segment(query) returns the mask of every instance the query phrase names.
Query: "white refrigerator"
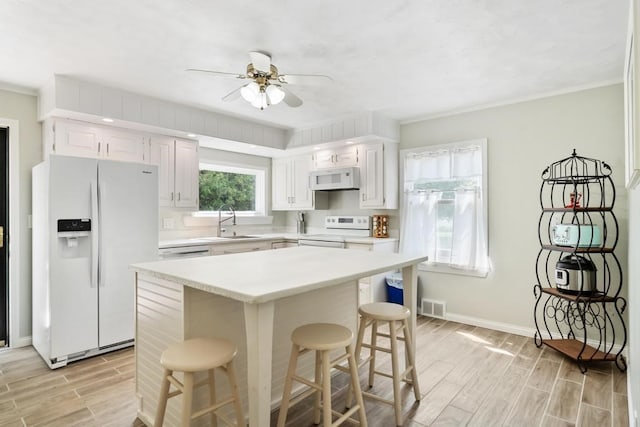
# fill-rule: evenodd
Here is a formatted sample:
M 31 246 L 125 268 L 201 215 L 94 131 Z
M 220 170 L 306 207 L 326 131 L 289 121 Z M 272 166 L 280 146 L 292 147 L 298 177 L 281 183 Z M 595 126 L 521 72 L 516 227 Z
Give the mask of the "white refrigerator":
M 63 366 L 72 361 L 132 345 L 134 336 L 134 277 L 129 265 L 133 263 L 156 260 L 158 256 L 158 167 L 151 165 L 52 155 L 47 160 L 33 168 L 33 210 L 32 215 L 33 235 L 32 341 L 35 348 L 52 369 Z

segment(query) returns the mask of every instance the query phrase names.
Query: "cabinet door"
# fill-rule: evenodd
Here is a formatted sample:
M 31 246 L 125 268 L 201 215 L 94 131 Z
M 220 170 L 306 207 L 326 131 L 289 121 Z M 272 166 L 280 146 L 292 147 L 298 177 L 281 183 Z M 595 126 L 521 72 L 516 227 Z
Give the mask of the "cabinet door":
M 175 177 L 174 146 L 174 140 L 171 138 L 166 138 L 152 137 L 150 141 L 150 163 L 158 166 L 159 190 L 159 207 L 169 207 L 173 206 L 174 200 L 174 181 Z
M 291 207 L 295 209 L 314 209 L 313 198 L 313 193 L 309 187 L 309 176 L 312 164 L 312 158 L 308 155 L 305 155 L 292 158 L 292 202 Z
M 144 156 L 144 146 L 145 140 L 143 136 L 135 133 L 128 133 L 104 129 L 103 134 L 102 143 L 100 149 L 100 156 L 111 160 L 137 162 L 141 163 L 145 161 Z
M 57 121 L 55 125 L 55 145 L 54 150 L 56 154 L 84 157 L 96 158 L 98 156 L 101 134 L 101 129 L 97 127 L 82 125 L 70 122 Z
M 291 198 L 290 193 L 290 167 L 291 161 L 288 159 L 273 159 L 272 166 L 272 210 L 285 210 L 289 209 L 290 202 Z
M 358 166 L 358 145 L 348 145 L 348 146 L 329 149 L 316 152 L 314 156 L 314 169 L 316 170 L 332 168 L 351 167 Z
M 358 166 L 358 146 L 349 145 L 336 150 L 335 149 L 333 162 L 335 167 L 351 167 Z
M 334 157 L 334 150 L 322 150 L 315 153 L 314 158 L 314 168 L 317 170 L 330 168 L 334 167 L 333 161 Z
M 361 174 L 360 179 L 360 208 L 384 208 L 384 179 L 383 160 L 384 150 L 382 142 L 374 144 L 369 144 L 361 146 L 362 158 L 360 169 Z
M 199 186 L 199 168 L 198 147 L 196 143 L 179 140 L 175 140 L 175 177 L 174 181 L 175 185 L 175 207 L 198 208 Z

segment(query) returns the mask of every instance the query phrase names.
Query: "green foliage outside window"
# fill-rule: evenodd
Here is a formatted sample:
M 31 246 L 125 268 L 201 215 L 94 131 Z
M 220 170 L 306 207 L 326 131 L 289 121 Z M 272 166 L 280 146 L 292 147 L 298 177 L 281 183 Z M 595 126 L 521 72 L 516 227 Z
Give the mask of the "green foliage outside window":
M 205 170 L 200 170 L 199 179 L 199 189 L 200 211 L 216 211 L 224 204 L 232 205 L 236 211 L 255 211 L 256 176 L 252 175 Z

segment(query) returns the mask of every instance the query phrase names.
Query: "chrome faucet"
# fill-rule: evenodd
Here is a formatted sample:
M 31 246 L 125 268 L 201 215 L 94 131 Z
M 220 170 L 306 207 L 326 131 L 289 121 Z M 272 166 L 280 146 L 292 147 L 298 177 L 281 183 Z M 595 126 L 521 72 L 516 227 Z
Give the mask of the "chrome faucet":
M 222 219 L 221 214 L 222 210 L 226 207 L 229 211 L 231 211 L 233 216 L 232 217 L 233 220 L 232 225 L 236 226 L 236 214 L 234 209 L 232 205 L 227 204 L 223 204 L 219 209 L 218 214 L 218 220 L 217 237 L 221 237 L 221 234 L 223 230 L 222 227 L 222 223 L 232 218 L 228 218 Z

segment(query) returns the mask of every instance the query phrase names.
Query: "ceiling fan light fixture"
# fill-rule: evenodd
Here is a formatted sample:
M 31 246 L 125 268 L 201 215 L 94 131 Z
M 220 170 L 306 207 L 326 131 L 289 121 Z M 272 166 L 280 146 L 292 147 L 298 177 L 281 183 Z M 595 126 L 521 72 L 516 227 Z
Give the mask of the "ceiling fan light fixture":
M 279 86 L 271 84 L 273 85 L 269 85 L 266 89 L 266 95 L 267 95 L 271 105 L 275 105 L 279 103 L 283 100 L 285 96 L 285 93 Z
M 253 103 L 256 99 L 260 93 L 260 86 L 255 82 L 250 82 L 241 88 L 241 94 L 242 98 L 248 102 Z
M 269 105 L 267 95 L 264 91 L 260 91 L 253 101 L 252 100 L 251 105 L 262 110 L 268 106 Z

